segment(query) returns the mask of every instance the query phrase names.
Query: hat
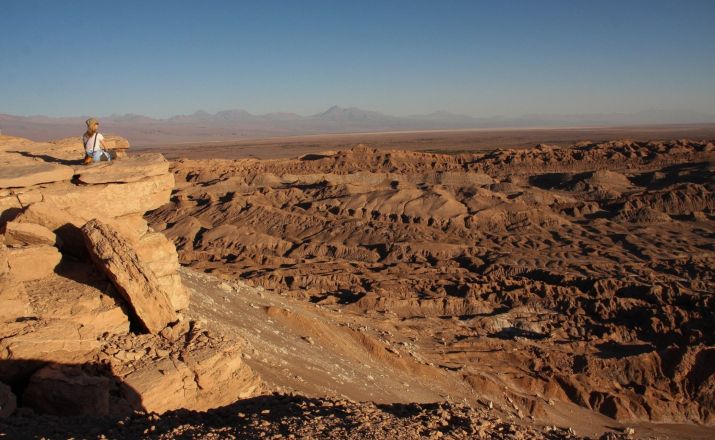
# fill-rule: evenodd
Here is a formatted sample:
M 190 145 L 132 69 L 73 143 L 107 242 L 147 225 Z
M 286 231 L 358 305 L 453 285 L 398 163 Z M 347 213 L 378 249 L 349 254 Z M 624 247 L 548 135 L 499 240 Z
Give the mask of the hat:
M 86 120 L 86 124 L 88 128 L 90 128 L 94 125 L 98 124 L 98 121 L 94 118 L 90 118 Z

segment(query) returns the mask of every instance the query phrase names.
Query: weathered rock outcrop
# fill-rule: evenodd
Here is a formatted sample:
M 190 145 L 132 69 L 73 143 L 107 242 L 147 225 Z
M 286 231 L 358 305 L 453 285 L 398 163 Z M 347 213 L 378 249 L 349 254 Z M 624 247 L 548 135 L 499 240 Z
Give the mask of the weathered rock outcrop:
M 77 179 L 81 182 L 87 184 L 96 184 L 122 182 L 123 183 L 140 181 L 147 177 L 154 176 L 169 175 L 169 163 L 161 154 L 145 154 L 138 158 L 128 158 L 114 163 L 102 162 L 91 167 L 87 167 L 76 169 Z
M 188 307 L 188 294 L 181 284 L 177 271 L 179 266 L 174 245 L 162 235 L 149 230 L 142 216 L 146 212 L 157 208 L 167 202 L 174 184 L 173 175 L 168 171 L 169 163 L 159 154 L 138 155 L 109 163 L 105 162 L 87 166 L 79 164 L 81 149 L 74 138 L 47 144 L 35 143 L 21 139 L 4 137 L 8 141 L 0 146 L 0 163 L 4 164 L 0 176 L 0 231 L 4 231 L 6 244 L 14 246 L 23 245 L 46 245 L 58 247 L 61 251 L 80 258 L 86 257 L 87 253 L 79 228 L 88 221 L 96 218 L 109 225 L 127 237 L 143 263 L 148 265 L 158 279 L 161 288 L 170 299 L 175 311 Z M 11 251 L 14 260 L 20 259 L 19 267 L 23 267 L 22 279 L 36 279 L 48 273 L 48 267 L 60 261 L 47 248 L 28 247 L 24 250 Z M 37 258 L 40 263 L 36 271 L 25 264 L 28 258 Z M 115 143 L 124 145 L 120 137 Z
M 59 251 L 54 246 L 41 245 L 36 246 L 29 246 L 10 248 L 7 249 L 7 258 L 9 269 L 14 279 L 18 281 L 30 281 L 45 278 L 51 274 L 60 262 L 62 257 Z
M 27 295 L 23 284 L 13 279 L 8 275 L 0 275 L 0 302 L 3 306 L 0 310 L 0 323 L 10 322 L 14 321 L 19 317 L 29 316 L 31 313 L 31 309 Z
M 30 223 L 23 223 L 12 221 L 5 224 L 5 240 L 7 245 L 45 245 L 61 247 L 61 241 L 55 233 L 47 228 L 41 225 Z
M 241 341 L 218 335 L 209 337 L 175 312 L 189 307 L 189 297 L 178 273 L 178 257 L 172 242 L 149 228 L 142 215 L 167 203 L 175 181 L 166 160 L 158 154 L 136 156 L 89 166 L 80 166 L 81 150 L 75 138 L 49 143 L 40 143 L 0 136 L 0 323 L 0 380 L 18 392 L 19 401 L 41 413 L 61 415 L 124 413 L 138 408 L 159 411 L 182 408 L 205 409 L 225 404 L 258 391 L 261 382 L 241 360 Z M 0 417 L 14 412 L 14 395 L 0 383 Z M 113 143 L 128 147 L 119 137 Z M 157 335 L 164 330 L 171 338 Z M 147 329 L 151 334 L 136 334 Z
M 71 179 L 74 173 L 70 167 L 51 163 L 32 163 L 26 162 L 14 163 L 7 160 L 2 163 L 0 170 L 0 188 L 23 188 L 39 184 L 61 181 Z
M 176 320 L 171 302 L 151 269 L 141 262 L 136 252 L 130 245 L 128 239 L 124 238 L 113 228 L 97 220 L 90 220 L 82 228 L 87 247 L 93 260 L 98 267 L 105 272 L 130 306 L 145 329 L 152 333 L 157 333 L 165 328 L 167 324 Z
M 123 393 L 130 404 L 133 398 L 141 398 L 141 404 L 146 410 L 160 412 L 186 407 L 202 410 L 231 403 L 237 399 L 253 395 L 261 390 L 262 383 L 258 376 L 244 363 L 241 356 L 246 344 L 234 338 L 208 331 L 197 322 L 190 323 L 184 320 L 164 329 L 160 335 L 147 334 L 136 337 L 117 336 L 109 340 L 99 355 L 98 361 L 109 366 L 113 375 L 133 393 Z

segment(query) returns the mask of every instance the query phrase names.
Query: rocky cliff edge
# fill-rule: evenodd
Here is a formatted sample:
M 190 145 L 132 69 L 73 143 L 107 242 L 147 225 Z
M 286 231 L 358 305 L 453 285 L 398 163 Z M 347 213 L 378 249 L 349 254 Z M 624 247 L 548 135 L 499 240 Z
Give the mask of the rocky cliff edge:
M 261 387 L 258 377 L 241 361 L 243 341 L 212 333 L 183 317 L 181 311 L 189 306 L 189 296 L 178 273 L 179 265 L 174 245 L 162 235 L 149 228 L 142 215 L 167 203 L 175 183 L 167 162 L 161 154 L 127 155 L 128 141 L 118 137 L 108 137 L 108 144 L 119 151 L 120 161 L 81 166 L 81 145 L 79 137 L 44 143 L 0 135 L 0 345 L 0 417 L 10 415 L 19 405 L 40 413 L 61 415 L 126 413 L 135 410 L 162 412 L 180 408 L 205 410 L 256 394 Z

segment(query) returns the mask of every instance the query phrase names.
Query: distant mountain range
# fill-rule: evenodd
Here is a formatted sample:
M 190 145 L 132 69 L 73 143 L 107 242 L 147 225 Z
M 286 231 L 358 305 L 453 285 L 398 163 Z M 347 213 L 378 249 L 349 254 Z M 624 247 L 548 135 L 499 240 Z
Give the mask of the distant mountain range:
M 202 111 L 187 115 L 177 115 L 164 119 L 158 119 L 136 114 L 112 115 L 100 118 L 102 132 L 122 135 L 136 145 L 240 139 L 246 138 L 329 133 L 450 129 L 493 128 L 569 127 L 715 123 L 715 116 L 686 110 L 651 110 L 634 113 L 584 114 L 563 115 L 555 114 L 534 114 L 517 117 L 507 117 L 499 116 L 480 118 L 440 111 L 424 115 L 394 116 L 353 107 L 346 108 L 334 106 L 323 112 L 308 116 L 282 112 L 258 115 L 239 109 L 221 111 L 213 114 Z M 2 133 L 38 140 L 46 140 L 78 135 L 83 132 L 86 116 L 76 117 L 18 116 L 0 114 L 0 129 Z

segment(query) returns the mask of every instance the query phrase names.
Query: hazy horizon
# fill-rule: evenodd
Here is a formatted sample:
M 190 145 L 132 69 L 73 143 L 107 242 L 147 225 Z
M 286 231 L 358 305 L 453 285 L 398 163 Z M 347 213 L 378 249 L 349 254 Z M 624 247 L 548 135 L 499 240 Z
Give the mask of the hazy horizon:
M 80 114 L 56 116 L 45 114 L 21 114 L 6 112 L 0 112 L 4 115 L 23 118 L 45 118 L 54 119 L 96 117 L 103 118 L 144 117 L 159 120 L 169 120 L 177 117 L 204 114 L 211 116 L 233 112 L 244 112 L 257 117 L 286 114 L 294 115 L 301 118 L 308 118 L 318 116 L 333 109 L 362 111 L 372 113 L 378 113 L 387 117 L 405 118 L 416 117 L 438 116 L 440 115 L 471 118 L 476 119 L 515 119 L 531 117 L 550 117 L 571 116 L 576 117 L 634 115 L 648 113 L 656 113 L 689 114 L 714 118 L 712 122 L 715 122 L 715 113 L 709 113 L 679 108 L 651 108 L 630 112 L 626 112 L 574 113 L 567 114 L 563 113 L 540 113 L 520 114 L 509 116 L 499 114 L 478 116 L 461 113 L 456 113 L 441 109 L 419 114 L 389 114 L 373 109 L 339 105 L 335 104 L 319 112 L 308 114 L 300 114 L 279 109 L 262 113 L 243 108 L 232 108 L 220 109 L 214 112 L 209 112 L 203 109 L 197 109 L 191 112 L 174 114 L 158 117 L 135 112 L 104 114 Z M 667 120 L 659 123 L 668 124 Z M 699 124 L 703 121 L 695 121 Z
M 195 4 L 191 2 L 136 2 L 80 1 L 69 3 L 9 0 L 0 5 L 0 97 L 0 114 L 57 116 L 137 114 L 157 118 L 191 114 L 198 110 L 214 113 L 229 109 L 244 109 L 254 114 L 289 112 L 305 116 L 317 114 L 335 104 L 402 116 L 443 111 L 480 118 L 502 116 L 636 113 L 653 109 L 715 114 L 715 32 L 710 23 L 715 10 L 713 1 L 545 2 L 453 2 L 437 5 L 431 2 L 363 2 L 356 4 L 317 1 L 252 3 L 217 1 Z

